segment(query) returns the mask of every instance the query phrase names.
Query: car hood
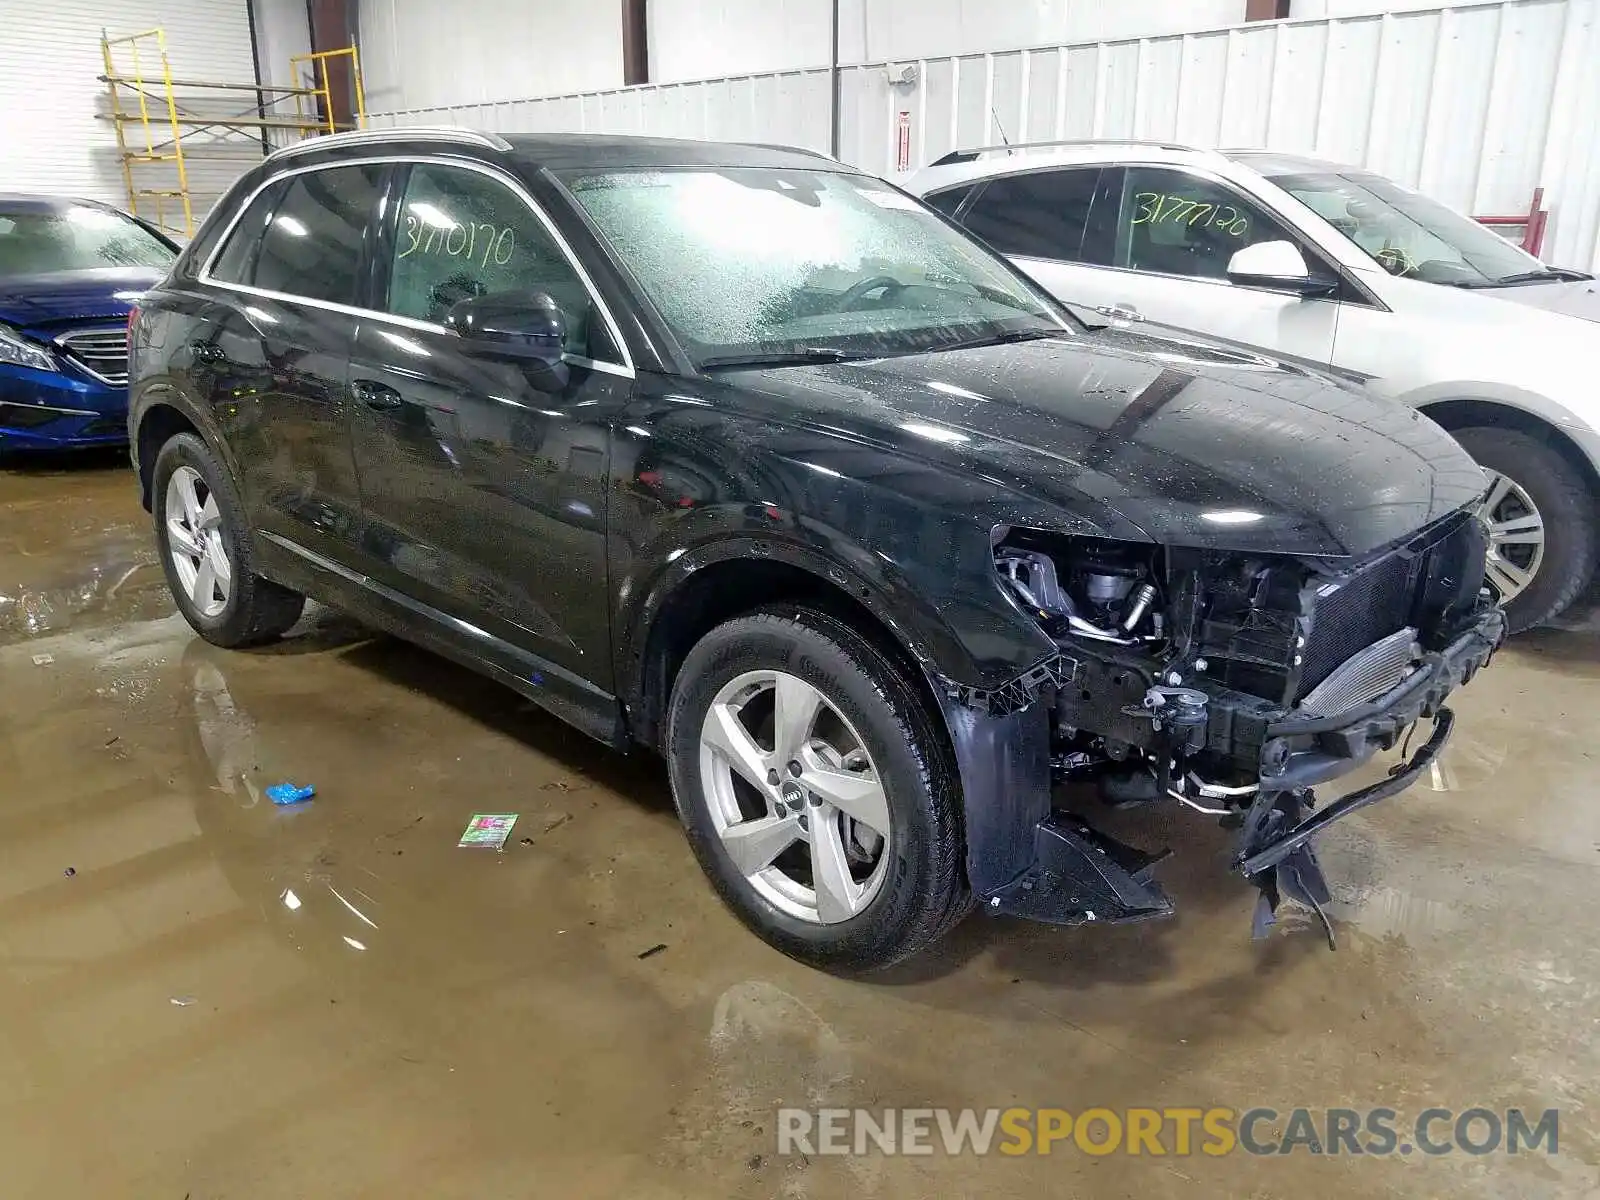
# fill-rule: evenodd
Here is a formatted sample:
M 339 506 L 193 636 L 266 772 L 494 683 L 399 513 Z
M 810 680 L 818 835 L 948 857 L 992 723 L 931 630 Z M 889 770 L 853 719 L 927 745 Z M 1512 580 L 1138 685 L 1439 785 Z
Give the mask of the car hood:
M 1480 294 L 1594 322 L 1600 322 L 1600 280 L 1582 280 L 1553 283 L 1543 283 L 1477 290 Z
M 55 326 L 86 320 L 110 320 L 125 318 L 139 294 L 158 283 L 163 276 L 162 271 L 146 268 L 102 268 L 27 275 L 0 276 L 0 321 L 24 328 Z
M 1481 470 L 1444 431 L 1413 410 L 1283 363 L 1194 340 L 1115 328 L 1038 341 L 834 364 L 725 372 L 721 378 L 753 402 L 770 398 L 761 415 L 799 421 L 838 437 L 869 440 L 957 473 L 967 496 L 974 478 L 986 481 L 996 521 L 1083 530 L 1085 520 L 1105 536 L 1146 539 L 1167 545 L 1325 556 L 1357 556 L 1389 544 L 1477 498 L 1485 486 Z

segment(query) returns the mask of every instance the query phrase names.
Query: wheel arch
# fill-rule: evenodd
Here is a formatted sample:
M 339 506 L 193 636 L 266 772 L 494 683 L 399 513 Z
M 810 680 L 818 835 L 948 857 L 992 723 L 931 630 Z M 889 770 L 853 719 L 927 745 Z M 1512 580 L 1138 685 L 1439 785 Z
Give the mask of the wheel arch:
M 239 488 L 242 484 L 238 463 L 231 448 L 206 407 L 196 402 L 187 392 L 167 381 L 156 379 L 148 383 L 131 398 L 130 412 L 138 415 L 130 423 L 130 445 L 140 484 L 142 502 L 148 512 L 152 502 L 151 489 L 156 458 L 162 445 L 177 433 L 190 432 L 200 438 Z M 241 491 L 241 499 L 249 503 Z
M 1528 410 L 1499 401 L 1463 397 L 1438 400 L 1420 406 L 1418 410 L 1448 431 L 1484 426 L 1514 430 L 1535 438 L 1557 452 L 1580 473 L 1592 497 L 1600 498 L 1600 471 L 1594 461 L 1574 437 L 1560 426 Z
M 137 469 L 142 504 L 146 511 L 151 511 L 153 502 L 152 492 L 155 461 L 162 446 L 179 433 L 190 432 L 207 440 L 192 419 L 178 405 L 159 400 L 151 403 L 142 413 L 133 439 L 134 459 Z
M 790 603 L 819 609 L 845 621 L 888 658 L 902 667 L 920 699 L 930 707 L 929 724 L 953 763 L 962 788 L 961 827 L 968 884 L 981 894 L 1014 880 L 1034 861 L 1035 828 L 1050 812 L 1049 723 L 1046 707 L 1038 702 L 1000 713 L 981 710 L 953 696 L 925 634 L 902 618 L 907 606 L 891 605 L 882 591 L 855 573 L 803 547 L 766 544 L 758 555 L 743 538 L 714 547 L 710 558 L 664 577 L 636 626 L 635 648 L 623 647 L 625 703 L 630 734 L 636 740 L 664 752 L 665 714 L 679 669 L 692 646 L 713 627 L 752 609 Z
M 740 536 L 699 549 L 672 562 L 640 605 L 619 651 L 619 667 L 630 733 L 636 741 L 659 749 L 665 733 L 665 714 L 680 667 L 693 645 L 715 626 L 758 608 L 788 603 L 815 608 L 846 621 L 905 671 L 932 712 L 943 712 L 935 652 L 923 621 L 907 622 L 877 586 L 811 548 Z

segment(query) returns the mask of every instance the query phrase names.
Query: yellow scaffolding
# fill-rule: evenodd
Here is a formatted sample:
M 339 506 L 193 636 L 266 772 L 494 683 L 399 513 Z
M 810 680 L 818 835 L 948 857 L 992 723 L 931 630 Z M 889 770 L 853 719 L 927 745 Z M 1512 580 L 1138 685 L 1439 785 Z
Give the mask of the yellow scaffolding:
M 193 165 L 204 158 L 216 163 L 239 153 L 265 154 L 274 140 L 289 140 L 366 125 L 365 95 L 355 46 L 292 57 L 290 64 L 295 80 L 309 62 L 311 75 L 308 86 L 282 86 L 175 78 L 171 71 L 163 29 L 154 28 L 114 38 L 102 30 L 103 81 L 109 89 L 109 112 L 100 116 L 113 124 L 129 211 L 180 237 L 192 237 L 195 224 Z M 336 118 L 328 63 L 348 57 L 352 74 L 355 122 L 341 124 Z M 293 117 L 276 107 L 293 98 Z
M 364 104 L 364 90 L 357 47 L 353 46 L 295 56 L 290 59 L 292 72 L 298 78 L 301 64 L 311 64 L 312 86 L 295 94 L 296 117 L 304 118 L 308 115 L 303 111 L 302 96 L 320 98 L 320 107 L 325 119 L 323 131 L 330 133 L 337 132 L 331 88 L 329 66 L 336 60 L 348 58 L 352 74 L 356 128 L 366 128 L 366 112 Z

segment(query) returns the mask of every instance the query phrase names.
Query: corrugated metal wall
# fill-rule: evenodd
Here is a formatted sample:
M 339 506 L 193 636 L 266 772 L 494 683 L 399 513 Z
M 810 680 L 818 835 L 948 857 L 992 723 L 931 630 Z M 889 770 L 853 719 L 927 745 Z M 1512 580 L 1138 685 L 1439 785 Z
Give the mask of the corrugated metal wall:
M 255 74 L 245 0 L 121 0 L 111 7 L 98 0 L 58 0 L 47 6 L 20 0 L 0 0 L 0 188 L 82 196 L 127 205 L 112 125 L 97 115 L 108 111 L 100 40 L 103 26 L 115 36 L 163 26 L 173 73 L 181 77 L 251 82 Z M 241 153 L 190 162 L 197 217 L 253 157 L 247 144 Z M 171 182 L 152 169 L 143 178 L 144 186 L 169 187 Z
M 960 145 L 1056 137 L 1159 138 L 1200 145 L 1263 146 L 1367 165 L 1474 214 L 1525 211 L 1535 187 L 1544 187 L 1551 215 L 1544 256 L 1552 262 L 1600 269 L 1600 0 L 1506 0 L 1377 15 L 1256 24 L 1198 33 L 844 68 L 841 81 L 842 158 L 879 174 L 894 175 L 900 113 L 909 113 L 909 165 L 915 168 Z M 412 109 L 382 115 L 378 123 L 461 123 L 502 130 L 582 130 L 784 142 L 826 151 L 829 139 L 829 73 L 820 69 L 518 101 Z M 909 83 L 889 83 L 909 66 L 915 76 Z
M 509 132 L 581 131 L 782 143 L 827 151 L 830 138 L 830 80 L 826 69 L 738 77 L 695 83 L 648 85 L 544 98 L 418 108 L 371 114 L 373 125 L 452 124 Z
M 1024 46 L 1156 35 L 1221 26 L 1245 20 L 1246 0 L 944 0 L 838 0 L 840 61 L 847 64 L 935 57 L 948 54 L 1005 51 Z M 829 64 L 833 0 L 648 0 L 650 77 L 661 82 L 685 82 L 742 73 L 812 69 Z M 1374 7 L 1406 0 L 1340 0 Z M 458 0 L 465 11 L 492 0 Z M 620 78 L 595 85 L 614 86 Z M 367 5 L 390 0 L 362 0 Z

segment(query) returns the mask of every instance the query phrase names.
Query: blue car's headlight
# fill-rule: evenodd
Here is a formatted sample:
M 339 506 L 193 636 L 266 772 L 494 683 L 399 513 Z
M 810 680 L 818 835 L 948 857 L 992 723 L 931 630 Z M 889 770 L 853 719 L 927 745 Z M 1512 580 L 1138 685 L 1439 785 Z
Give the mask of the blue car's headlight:
M 0 323 L 0 362 L 24 366 L 54 372 L 59 370 L 57 363 L 47 348 L 27 340 L 10 327 Z

